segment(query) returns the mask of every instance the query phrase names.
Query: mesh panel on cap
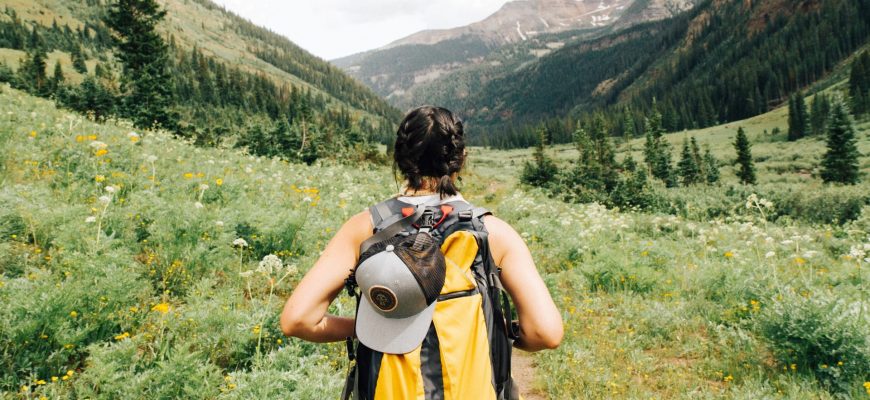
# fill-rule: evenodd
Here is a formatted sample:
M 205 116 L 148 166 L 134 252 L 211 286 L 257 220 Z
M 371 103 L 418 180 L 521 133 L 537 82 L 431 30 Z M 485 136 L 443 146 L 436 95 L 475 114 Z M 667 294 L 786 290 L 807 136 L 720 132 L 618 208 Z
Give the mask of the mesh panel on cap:
M 444 257 L 437 240 L 426 232 L 421 232 L 407 237 L 395 248 L 394 252 L 408 267 L 422 288 L 428 304 L 432 303 L 439 295 L 444 284 L 446 276 L 446 267 Z
M 397 236 L 374 244 L 360 255 L 357 265 L 375 254 L 384 251 L 388 245 L 394 245 L 394 252 L 410 270 L 421 288 L 428 305 L 436 300 L 444 284 L 446 276 L 446 266 L 443 254 L 440 249 L 439 242 L 427 233 L 418 233 L 407 236 Z M 420 250 L 416 251 L 412 247 L 416 243 Z

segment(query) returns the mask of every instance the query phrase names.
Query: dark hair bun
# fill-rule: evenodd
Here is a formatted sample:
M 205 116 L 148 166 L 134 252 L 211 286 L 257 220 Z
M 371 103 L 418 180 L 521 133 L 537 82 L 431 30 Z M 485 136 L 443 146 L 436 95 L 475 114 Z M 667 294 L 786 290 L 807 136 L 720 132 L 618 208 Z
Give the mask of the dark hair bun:
M 436 191 L 443 197 L 457 194 L 458 190 L 450 175 L 461 170 L 465 160 L 465 147 L 462 121 L 446 108 L 425 105 L 409 111 L 399 125 L 394 150 L 395 164 L 407 180 L 409 189 L 422 189 L 425 178 L 437 178 Z

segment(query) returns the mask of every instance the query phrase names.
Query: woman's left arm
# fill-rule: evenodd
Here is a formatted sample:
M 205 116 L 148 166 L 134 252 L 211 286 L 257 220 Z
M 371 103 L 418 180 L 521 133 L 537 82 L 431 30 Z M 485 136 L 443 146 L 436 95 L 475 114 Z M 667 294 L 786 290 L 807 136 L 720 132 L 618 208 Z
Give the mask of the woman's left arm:
M 297 337 L 311 342 L 331 342 L 343 340 L 354 335 L 354 318 L 340 317 L 327 314 L 329 305 L 343 288 L 345 280 L 354 267 L 359 256 L 359 246 L 367 238 L 371 236 L 372 228 L 368 209 L 353 216 L 344 224 L 330 241 L 312 268 L 306 274 L 286 302 L 280 318 L 280 325 L 284 335 Z

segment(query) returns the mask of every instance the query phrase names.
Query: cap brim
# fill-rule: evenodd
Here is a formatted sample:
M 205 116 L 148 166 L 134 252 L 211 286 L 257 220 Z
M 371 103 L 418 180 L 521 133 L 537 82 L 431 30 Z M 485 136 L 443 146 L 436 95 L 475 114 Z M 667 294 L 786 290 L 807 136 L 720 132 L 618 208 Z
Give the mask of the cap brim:
M 420 346 L 430 327 L 437 301 L 431 304 L 420 312 L 407 318 L 388 318 L 378 313 L 365 297 L 361 296 L 355 323 L 356 335 L 360 342 L 371 349 L 390 354 L 403 354 L 408 353 Z

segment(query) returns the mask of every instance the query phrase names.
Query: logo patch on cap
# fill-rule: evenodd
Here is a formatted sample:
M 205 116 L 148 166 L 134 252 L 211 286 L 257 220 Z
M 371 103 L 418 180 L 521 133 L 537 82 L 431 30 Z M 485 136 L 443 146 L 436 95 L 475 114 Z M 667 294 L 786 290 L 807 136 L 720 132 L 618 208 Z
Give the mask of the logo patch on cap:
M 388 312 L 394 310 L 397 305 L 397 298 L 394 292 L 388 288 L 381 286 L 372 286 L 369 290 L 369 297 L 372 303 L 383 312 Z

